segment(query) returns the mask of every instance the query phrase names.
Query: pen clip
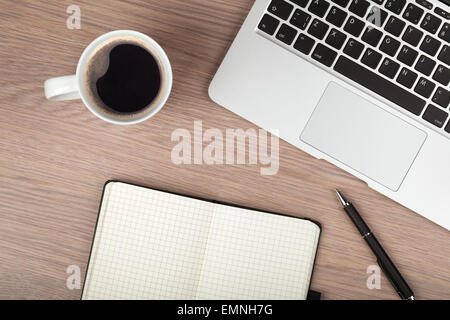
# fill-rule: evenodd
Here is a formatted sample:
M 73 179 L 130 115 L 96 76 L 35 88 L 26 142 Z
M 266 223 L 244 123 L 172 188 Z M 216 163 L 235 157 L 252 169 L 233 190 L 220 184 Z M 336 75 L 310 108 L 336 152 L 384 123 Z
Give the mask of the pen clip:
M 377 263 L 380 267 L 383 272 L 393 287 L 394 289 L 398 294 L 402 300 L 405 300 L 406 298 L 403 294 L 398 288 L 394 282 L 393 282 L 391 277 L 390 274 L 388 274 L 386 270 L 383 266 L 383 265 L 379 259 L 377 259 Z

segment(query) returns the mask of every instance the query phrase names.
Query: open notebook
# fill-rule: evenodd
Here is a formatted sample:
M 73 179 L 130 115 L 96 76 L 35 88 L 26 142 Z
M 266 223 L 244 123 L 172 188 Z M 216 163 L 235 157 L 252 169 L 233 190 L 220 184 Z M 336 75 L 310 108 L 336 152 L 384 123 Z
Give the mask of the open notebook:
M 83 291 L 82 299 L 306 299 L 308 291 L 320 234 L 320 227 L 312 221 L 235 207 L 173 194 L 118 182 L 108 182 L 105 187 Z

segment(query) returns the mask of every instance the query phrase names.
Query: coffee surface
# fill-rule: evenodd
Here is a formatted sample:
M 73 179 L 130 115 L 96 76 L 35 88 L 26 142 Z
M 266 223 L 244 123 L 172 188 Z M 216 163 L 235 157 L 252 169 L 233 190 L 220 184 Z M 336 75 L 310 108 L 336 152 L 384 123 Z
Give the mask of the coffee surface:
M 125 43 L 118 45 L 111 50 L 109 54 L 109 64 L 106 73 L 96 81 L 96 87 L 98 95 L 104 104 L 116 112 L 121 113 L 132 113 L 137 112 L 150 104 L 158 95 L 161 85 L 161 72 L 157 62 L 151 53 L 139 46 L 133 44 Z

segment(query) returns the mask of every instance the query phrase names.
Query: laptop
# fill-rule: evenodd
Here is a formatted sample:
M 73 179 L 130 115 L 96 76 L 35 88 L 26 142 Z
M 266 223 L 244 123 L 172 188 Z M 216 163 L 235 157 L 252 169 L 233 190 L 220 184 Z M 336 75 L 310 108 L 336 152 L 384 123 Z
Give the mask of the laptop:
M 448 0 L 256 0 L 245 21 L 210 85 L 209 95 L 217 103 L 267 130 L 278 129 L 279 137 L 319 159 L 325 159 L 367 183 L 372 188 L 445 228 L 450 229 L 450 128 L 449 114 L 450 91 L 450 9 Z

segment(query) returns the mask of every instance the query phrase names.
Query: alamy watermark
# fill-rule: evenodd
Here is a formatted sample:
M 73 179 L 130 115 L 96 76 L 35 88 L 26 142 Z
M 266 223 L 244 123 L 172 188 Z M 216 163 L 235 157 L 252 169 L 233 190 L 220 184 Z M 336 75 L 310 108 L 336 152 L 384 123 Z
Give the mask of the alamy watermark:
M 252 128 L 248 129 L 235 129 L 227 128 L 224 133 L 220 129 L 212 128 L 203 131 L 203 122 L 194 120 L 193 133 L 187 129 L 183 128 L 179 128 L 173 131 L 171 137 L 171 141 L 178 143 L 172 148 L 171 155 L 171 160 L 175 165 L 204 164 L 210 165 L 237 164 L 261 165 L 260 175 L 274 175 L 278 173 L 279 167 L 279 147 L 278 130 L 272 130 L 271 134 L 262 129 L 257 130 Z M 269 146 L 269 134 L 270 136 L 270 149 Z M 248 160 L 247 157 L 247 145 L 248 147 Z
M 71 30 L 76 29 L 81 29 L 81 10 L 79 6 L 75 5 L 71 5 L 67 7 L 66 12 L 69 16 L 66 21 L 67 28 Z
M 379 266 L 377 265 L 371 265 L 367 267 L 366 273 L 371 275 L 367 278 L 366 285 L 369 290 L 371 290 L 375 289 L 380 290 L 381 288 L 381 271 Z
M 369 31 L 370 30 L 374 28 L 373 26 L 381 27 L 384 21 L 384 20 L 387 16 L 381 9 L 375 6 L 373 6 L 370 10 L 370 11 L 367 17 L 367 21 L 368 21 L 374 25 L 372 25 L 369 24 L 368 26 Z
M 81 289 L 81 270 L 79 266 L 77 265 L 69 265 L 66 270 L 66 273 L 69 275 L 66 280 L 66 286 L 69 290 L 73 290 L 77 289 L 77 290 Z

